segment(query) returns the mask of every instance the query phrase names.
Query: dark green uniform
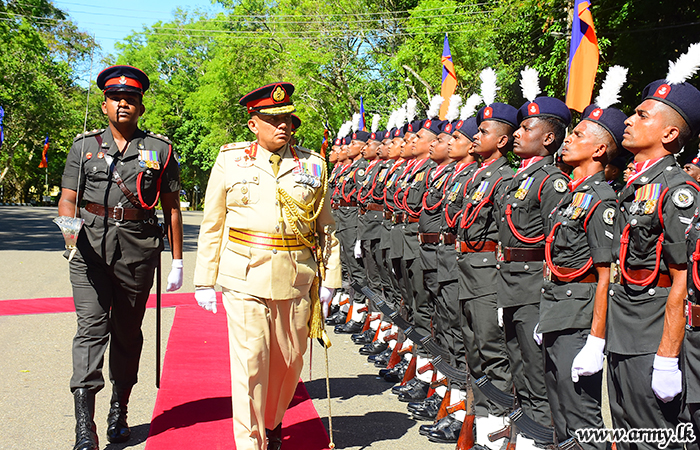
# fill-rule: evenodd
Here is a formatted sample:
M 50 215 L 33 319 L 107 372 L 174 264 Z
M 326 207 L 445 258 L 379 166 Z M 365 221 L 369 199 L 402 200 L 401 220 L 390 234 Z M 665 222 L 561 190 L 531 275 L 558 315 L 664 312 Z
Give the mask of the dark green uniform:
M 533 340 L 533 331 L 539 320 L 539 305 L 543 280 L 542 275 L 544 259 L 545 222 L 549 214 L 568 191 L 568 179 L 554 164 L 554 157 L 550 155 L 531 164 L 520 173 L 516 173 L 497 202 L 499 233 L 498 266 L 498 306 L 503 308 L 505 338 L 513 381 L 524 412 L 541 424 L 547 426 L 551 424 L 549 405 L 547 400 L 541 350 Z
M 73 342 L 73 375 L 70 383 L 71 391 L 84 387 L 96 393 L 105 386 L 102 374 L 103 356 L 110 340 L 110 379 L 117 390 L 129 390 L 137 381 L 137 375 L 143 340 L 141 325 L 159 256 L 164 247 L 162 233 L 153 209 L 162 193 L 178 192 L 180 188 L 178 164 L 170 142 L 166 138 L 137 130 L 123 155 L 115 144 L 111 131 L 107 129 L 79 135 L 75 140 L 67 157 L 61 187 L 77 191 L 85 204 L 79 214 L 85 221 L 77 242 L 77 252 L 70 263 L 70 277 L 77 316 L 78 327 Z M 114 171 L 118 174 L 138 205 L 132 203 L 114 180 Z M 108 213 L 94 214 L 101 209 Z
M 358 186 L 359 220 L 360 226 L 358 230 L 358 237 L 361 241 L 362 249 L 362 258 L 369 287 L 378 294 L 383 294 L 382 278 L 383 274 L 381 252 L 379 244 L 383 226 L 383 182 L 379 181 L 381 175 L 385 175 L 388 170 L 385 166 L 384 162 L 378 159 L 369 163 L 362 180 Z
M 575 430 L 582 428 L 603 428 L 601 409 L 602 370 L 590 376 L 582 376 L 577 383 L 572 382 L 571 371 L 574 358 L 584 346 L 592 324 L 594 303 L 598 277 L 594 264 L 610 264 L 611 254 L 613 221 L 616 205 L 616 194 L 605 180 L 602 171 L 580 182 L 573 192 L 567 194 L 549 217 L 547 230 L 549 234 L 555 226 L 550 258 L 546 259 L 556 270 L 545 279 L 540 307 L 540 330 L 543 334 L 545 374 L 545 381 L 557 439 L 561 442 L 575 436 Z M 605 443 L 581 442 L 582 447 L 592 449 L 605 449 Z M 566 277 L 572 273 L 578 275 L 573 278 Z M 553 272 L 546 268 L 545 273 Z

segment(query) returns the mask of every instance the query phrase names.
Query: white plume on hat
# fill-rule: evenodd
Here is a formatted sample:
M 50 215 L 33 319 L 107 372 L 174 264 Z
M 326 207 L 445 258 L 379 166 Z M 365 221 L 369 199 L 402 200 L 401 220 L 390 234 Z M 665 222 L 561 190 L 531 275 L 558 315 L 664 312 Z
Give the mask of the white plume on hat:
M 451 122 L 455 120 L 459 117 L 459 113 L 460 107 L 462 103 L 462 99 L 460 95 L 454 93 L 449 100 L 448 108 L 446 114 L 445 119 Z
M 378 130 L 379 126 L 379 123 L 381 118 L 379 114 L 374 114 L 372 118 L 371 131 L 373 133 L 374 133 Z
M 478 106 L 482 101 L 480 94 L 472 94 L 467 100 L 465 104 L 461 109 L 460 114 L 460 119 L 465 120 L 475 115 Z
M 359 129 L 359 125 L 361 117 L 362 116 L 358 113 L 354 113 L 353 115 L 352 122 L 352 130 L 353 132 L 357 132 Z
M 524 70 L 521 71 L 521 81 L 520 83 L 523 95 L 524 98 L 531 102 L 534 101 L 537 96 L 541 91 L 539 84 L 539 75 L 537 70 L 533 68 L 526 66 Z
M 619 102 L 619 93 L 626 80 L 628 72 L 627 68 L 617 65 L 610 67 L 607 72 L 606 77 L 602 84 L 600 91 L 594 103 L 596 105 L 601 109 L 605 109 Z
M 406 105 L 403 105 L 397 109 L 396 112 L 395 122 L 394 124 L 396 128 L 399 128 L 403 126 L 406 122 L 407 112 Z
M 669 84 L 681 84 L 694 75 L 700 67 L 700 43 L 690 44 L 687 52 L 679 57 L 675 62 L 669 60 L 669 69 L 666 78 Z
M 350 132 L 352 127 L 352 121 L 348 121 L 342 124 L 340 128 L 338 137 L 341 138 L 347 137 L 346 136 L 351 133 Z
M 434 119 L 439 113 L 441 106 L 444 101 L 443 97 L 439 95 L 436 95 L 431 98 L 428 110 L 426 110 L 426 114 L 428 119 Z
M 394 124 L 395 118 L 396 111 L 392 111 L 389 116 L 386 126 L 387 131 L 389 131 L 396 126 Z
M 413 98 L 409 98 L 406 102 L 405 107 L 406 112 L 406 116 L 405 118 L 406 122 L 412 122 L 416 117 L 417 104 L 417 100 Z
M 487 106 L 495 102 L 496 93 L 499 88 L 497 86 L 497 77 L 496 72 L 490 67 L 485 69 L 480 73 L 481 85 L 481 96 L 484 102 Z

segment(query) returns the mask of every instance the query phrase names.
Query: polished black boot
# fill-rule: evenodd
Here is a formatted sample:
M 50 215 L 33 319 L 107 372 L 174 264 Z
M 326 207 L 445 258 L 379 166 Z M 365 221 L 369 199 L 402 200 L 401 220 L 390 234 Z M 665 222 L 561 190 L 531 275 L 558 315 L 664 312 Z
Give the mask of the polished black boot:
M 111 400 L 111 405 L 107 419 L 108 426 L 107 431 L 107 437 L 110 443 L 122 443 L 128 441 L 131 435 L 130 429 L 127 423 L 127 405 L 131 391 L 131 387 L 123 390 L 114 388 Z
M 360 348 L 359 353 L 362 355 L 369 355 L 380 354 L 388 349 L 388 344 L 379 340 L 374 342 L 366 344 Z
M 84 388 L 80 388 L 73 391 L 75 409 L 76 425 L 75 429 L 76 437 L 75 445 L 73 450 L 98 450 L 98 438 L 96 432 L 96 426 L 93 420 L 95 405 L 95 394 Z
M 363 332 L 354 334 L 351 337 L 351 338 L 355 344 L 362 345 L 366 344 L 371 343 L 377 330 L 372 330 L 371 328 Z
M 280 450 L 282 444 L 281 427 L 280 423 L 274 430 L 266 429 L 266 434 L 268 442 L 267 450 Z
M 443 398 L 436 393 L 435 392 L 432 396 L 421 402 L 408 403 L 408 410 L 412 415 L 414 419 L 421 420 L 435 420 L 439 411 Z
M 326 324 L 329 325 L 333 325 L 344 324 L 346 321 L 347 316 L 347 312 L 343 312 L 339 310 L 334 314 L 329 316 L 326 320 Z
M 334 333 L 339 334 L 349 334 L 356 333 L 362 330 L 364 321 L 355 321 L 351 319 L 351 320 L 346 323 L 338 325 L 334 328 Z

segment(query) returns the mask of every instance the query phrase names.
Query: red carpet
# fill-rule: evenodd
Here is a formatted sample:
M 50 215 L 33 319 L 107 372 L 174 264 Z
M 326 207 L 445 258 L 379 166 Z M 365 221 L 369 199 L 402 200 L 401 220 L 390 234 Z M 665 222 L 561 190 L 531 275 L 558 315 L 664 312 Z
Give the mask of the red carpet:
M 75 312 L 73 297 L 62 297 L 60 298 L 49 298 L 6 300 L 0 300 L 0 316 L 7 315 L 14 315 L 37 314 L 54 313 Z M 163 307 L 171 307 L 183 305 L 193 305 L 197 306 L 193 293 L 162 293 L 161 303 Z M 154 293 L 149 298 L 147 305 L 150 308 L 155 308 L 156 304 L 156 297 Z
M 219 305 L 216 315 L 199 308 L 196 304 L 177 307 L 166 351 L 163 373 L 145 450 L 171 450 L 175 449 L 202 450 L 234 449 L 232 423 L 230 375 L 226 318 L 223 306 Z M 285 450 L 320 450 L 328 448 L 329 439 L 325 429 L 302 382 L 300 382 L 292 402 L 284 417 L 282 431 Z

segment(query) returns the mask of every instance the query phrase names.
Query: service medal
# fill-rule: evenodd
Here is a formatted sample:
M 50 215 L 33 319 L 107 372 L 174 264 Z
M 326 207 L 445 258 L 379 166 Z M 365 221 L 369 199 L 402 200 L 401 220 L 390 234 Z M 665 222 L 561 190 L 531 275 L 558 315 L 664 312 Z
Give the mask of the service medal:
M 644 214 L 652 214 L 655 208 L 657 201 L 653 199 L 651 199 L 646 201 L 644 209 Z
M 639 208 L 639 206 L 638 202 L 631 202 L 633 203 L 629 206 L 629 210 L 630 214 L 636 214 Z

